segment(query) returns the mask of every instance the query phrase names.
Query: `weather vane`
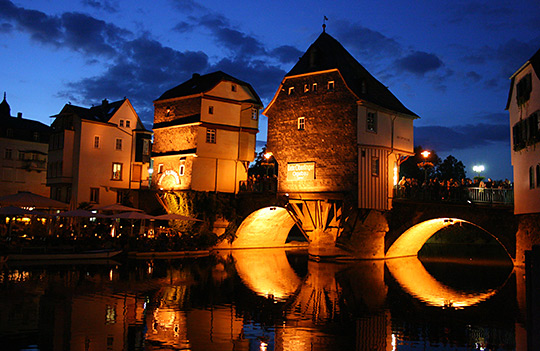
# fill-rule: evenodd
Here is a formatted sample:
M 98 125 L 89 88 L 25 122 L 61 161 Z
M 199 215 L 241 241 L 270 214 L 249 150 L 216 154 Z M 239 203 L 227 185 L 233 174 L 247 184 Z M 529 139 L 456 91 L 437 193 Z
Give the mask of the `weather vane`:
M 323 16 L 323 23 L 322 28 L 323 26 L 323 32 L 325 32 L 326 26 L 326 21 L 328 21 L 328 18 L 325 16 Z

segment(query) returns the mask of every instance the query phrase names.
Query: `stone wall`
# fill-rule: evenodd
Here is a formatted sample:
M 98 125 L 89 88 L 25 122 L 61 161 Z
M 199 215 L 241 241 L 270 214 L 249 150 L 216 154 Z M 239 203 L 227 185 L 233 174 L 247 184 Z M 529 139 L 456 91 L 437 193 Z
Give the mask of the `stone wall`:
M 154 132 L 154 143 L 152 147 L 152 153 L 161 153 L 173 151 L 179 151 L 193 149 L 197 147 L 197 126 L 184 126 L 186 127 L 163 128 L 156 129 Z
M 273 104 L 266 113 L 268 117 L 268 150 L 273 153 L 279 165 L 278 191 L 287 193 L 304 192 L 339 192 L 356 194 L 358 177 L 357 118 L 356 98 L 348 89 L 338 72 L 328 72 L 287 79 Z M 287 181 L 287 164 L 291 162 L 315 162 L 315 180 Z M 305 117 L 305 130 L 299 130 L 297 125 L 298 117 Z M 334 89 L 330 91 L 327 87 L 329 81 L 334 81 Z M 317 91 L 313 90 L 313 83 L 317 83 Z M 294 92 L 289 94 L 289 87 L 294 87 Z M 304 91 L 305 84 L 310 91 Z
M 167 122 L 174 120 L 178 118 L 192 115 L 197 114 L 201 112 L 201 97 L 196 97 L 196 98 L 172 100 L 158 101 L 154 103 L 154 123 L 158 123 Z M 171 111 L 167 112 L 168 108 Z
M 536 213 L 537 214 L 531 214 L 521 215 L 517 216 L 518 220 L 518 230 L 516 234 L 516 258 L 515 265 L 520 266 L 525 266 L 525 251 L 532 250 L 534 245 L 540 245 L 540 214 Z

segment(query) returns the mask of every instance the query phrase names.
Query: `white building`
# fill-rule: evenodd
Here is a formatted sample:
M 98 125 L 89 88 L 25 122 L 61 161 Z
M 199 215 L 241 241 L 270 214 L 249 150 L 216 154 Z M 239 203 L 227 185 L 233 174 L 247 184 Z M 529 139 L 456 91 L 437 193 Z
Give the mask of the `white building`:
M 130 190 L 148 188 L 152 131 L 146 130 L 128 99 L 109 103 L 106 99 L 100 105 L 89 108 L 80 107 L 69 104 L 65 105 L 52 124 L 53 130 L 49 147 L 49 157 L 47 179 L 47 184 L 50 188 L 51 198 L 70 203 L 71 208 L 75 208 L 82 202 L 104 205 L 125 202 L 126 196 L 130 196 Z
M 511 85 L 506 108 L 509 112 L 511 130 L 512 160 L 514 179 L 514 214 L 540 213 L 540 83 L 540 50 L 511 76 Z

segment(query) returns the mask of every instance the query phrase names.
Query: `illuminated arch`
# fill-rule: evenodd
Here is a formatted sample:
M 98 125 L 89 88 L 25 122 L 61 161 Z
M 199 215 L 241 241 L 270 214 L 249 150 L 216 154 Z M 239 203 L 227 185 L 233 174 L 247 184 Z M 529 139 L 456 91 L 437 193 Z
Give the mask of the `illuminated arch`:
M 179 176 L 177 172 L 173 170 L 165 170 L 160 176 L 158 182 L 157 182 L 160 187 L 174 188 L 176 186 L 180 184 L 180 180 Z
M 285 208 L 279 207 L 267 207 L 258 210 L 249 215 L 241 224 L 236 233 L 236 238 L 231 245 L 232 248 L 250 248 L 275 247 L 284 246 L 288 235 L 290 231 L 295 224 L 293 220 Z
M 506 247 L 499 241 L 499 239 L 487 231 L 475 224 L 467 221 L 455 218 L 439 218 L 425 221 L 415 225 L 403 233 L 391 246 L 388 250 L 385 256 L 387 259 L 392 258 L 396 258 L 416 256 L 428 239 L 438 231 L 447 226 L 462 223 L 467 223 L 479 229 L 493 237 L 504 249 L 509 258 L 512 260 L 512 258 Z
M 416 257 L 408 257 L 391 260 L 387 260 L 386 264 L 391 274 L 406 292 L 429 305 L 439 307 L 463 308 L 475 305 L 490 298 L 496 294 L 504 285 L 496 287 L 486 288 L 484 292 L 474 293 L 462 292 L 443 284 L 437 280 L 425 269 L 420 260 Z

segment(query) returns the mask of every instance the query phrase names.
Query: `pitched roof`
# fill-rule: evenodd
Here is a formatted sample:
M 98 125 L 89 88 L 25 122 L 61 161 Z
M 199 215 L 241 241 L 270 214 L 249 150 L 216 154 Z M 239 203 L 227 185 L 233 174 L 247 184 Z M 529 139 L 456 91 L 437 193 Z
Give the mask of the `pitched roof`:
M 71 113 L 75 114 L 82 119 L 103 122 L 107 123 L 114 115 L 126 100 L 127 99 L 123 99 L 115 102 L 107 102 L 107 100 L 103 100 L 103 104 L 89 108 L 82 107 L 69 104 L 65 105 L 61 113 Z
M 285 77 L 289 77 L 304 74 L 336 69 L 340 72 L 350 89 L 356 94 L 358 98 L 372 103 L 387 109 L 415 117 L 419 117 L 407 108 L 381 83 L 375 78 L 334 38 L 324 31 L 308 49 L 293 68 L 287 73 Z
M 511 83 L 508 96 L 506 105 L 505 110 L 509 109 L 512 97 L 513 89 L 516 75 L 529 63 L 533 66 L 532 67 L 535 72 L 536 76 L 540 79 L 540 48 L 526 63 L 511 76 Z
M 193 95 L 207 92 L 215 87 L 222 81 L 230 81 L 240 85 L 246 86 L 250 91 L 255 99 L 253 102 L 263 105 L 260 98 L 250 84 L 235 78 L 221 71 L 217 71 L 205 75 L 193 74 L 192 78 L 181 84 L 163 93 L 156 101 Z

